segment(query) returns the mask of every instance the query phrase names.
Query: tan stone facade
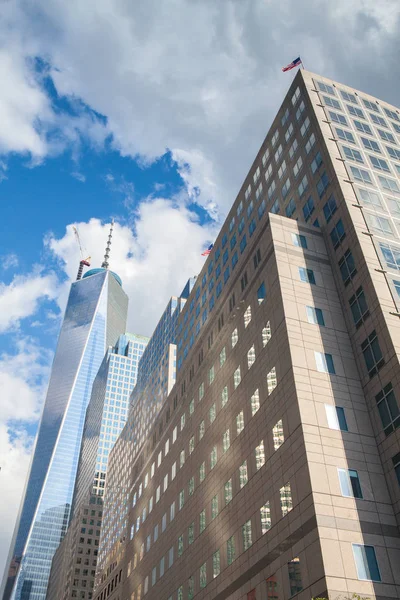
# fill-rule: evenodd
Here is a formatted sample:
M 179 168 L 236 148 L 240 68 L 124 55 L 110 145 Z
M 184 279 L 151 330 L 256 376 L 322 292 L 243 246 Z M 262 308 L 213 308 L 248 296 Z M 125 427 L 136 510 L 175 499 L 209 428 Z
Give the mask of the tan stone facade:
M 129 468 L 131 477 L 120 502 L 129 507 L 127 531 L 103 559 L 94 598 L 98 600 L 202 600 L 278 600 L 359 594 L 375 598 L 400 598 L 400 543 L 399 366 L 398 362 L 400 266 L 400 194 L 400 119 L 398 110 L 371 97 L 302 70 L 297 75 L 239 193 L 180 316 L 177 380 L 140 454 Z M 109 464 L 122 470 L 130 454 L 128 435 L 123 446 L 116 444 Z

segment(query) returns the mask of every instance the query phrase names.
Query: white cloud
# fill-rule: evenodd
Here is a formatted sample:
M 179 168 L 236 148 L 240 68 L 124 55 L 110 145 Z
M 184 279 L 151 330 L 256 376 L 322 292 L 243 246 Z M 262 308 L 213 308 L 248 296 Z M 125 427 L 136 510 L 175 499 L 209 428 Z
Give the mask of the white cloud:
M 0 259 L 0 264 L 2 269 L 5 270 L 18 267 L 19 263 L 18 257 L 17 255 L 13 253 L 9 253 L 9 254 L 1 256 Z
M 42 403 L 44 398 L 51 356 L 48 352 L 39 347 L 30 339 L 23 338 L 17 340 L 15 353 L 3 353 L 0 357 L 0 386 L 1 392 L 0 415 L 0 445 L 2 493 L 0 497 L 0 512 L 1 516 L 0 537 L 0 572 L 4 571 L 9 546 L 11 539 L 30 460 L 33 441 L 33 437 L 27 433 L 26 428 L 27 424 L 33 424 L 38 420 Z
M 76 172 L 72 172 L 71 175 L 73 177 L 82 183 L 86 182 L 86 177 L 82 173 L 75 171 Z
M 136 333 L 151 334 L 171 295 L 178 295 L 182 290 L 188 278 L 198 273 L 205 259 L 200 255 L 208 240 L 214 239 L 217 230 L 212 226 L 201 226 L 195 214 L 186 209 L 179 201 L 156 198 L 142 203 L 136 216 L 134 233 L 129 226 L 115 223 L 111 255 L 110 268 L 118 273 L 122 279 L 124 288 L 130 299 L 128 330 Z M 48 246 L 59 260 L 69 279 L 75 280 L 80 258 L 79 249 L 74 238 L 72 225 L 68 225 L 65 236 L 60 239 L 51 236 L 47 241 Z M 102 261 L 109 225 L 92 218 L 88 223 L 78 223 L 81 240 L 91 257 L 91 266 L 99 266 Z M 59 299 L 61 307 L 65 306 L 70 283 L 66 281 Z
M 45 299 L 55 299 L 58 293 L 56 276 L 53 274 L 44 274 L 38 269 L 29 275 L 15 275 L 11 283 L 7 285 L 0 282 L 0 333 L 3 333 L 11 328 L 15 328 L 19 326 L 21 320 L 34 314 L 37 310 L 40 302 Z
M 127 0 L 50 0 L 36 0 L 33 18 L 29 3 L 9 0 L 3 30 L 3 80 L 11 81 L 3 95 L 2 122 L 8 124 L 1 134 L 5 150 L 28 151 L 38 155 L 57 151 L 57 142 L 45 140 L 48 127 L 59 127 L 62 132 L 60 146 L 66 143 L 77 145 L 82 134 L 100 148 L 107 134 L 113 134 L 113 144 L 122 154 L 138 158 L 145 163 L 162 154 L 169 147 L 181 168 L 183 176 L 199 202 L 215 213 L 215 202 L 226 213 L 291 79 L 291 74 L 282 74 L 279 68 L 301 53 L 307 68 L 332 76 L 395 102 L 399 94 L 399 79 L 387 78 L 387 72 L 396 71 L 399 24 L 399 4 L 397 0 L 354 0 L 349 12 L 347 0 L 303 1 L 300 12 L 296 1 L 268 2 L 261 0 L 204 0 L 200 2 L 174 0 L 173 4 L 150 0 L 140 6 Z M 46 96 L 29 71 L 25 56 L 44 56 L 52 66 L 52 75 L 59 93 L 69 96 L 80 116 L 74 118 L 52 112 Z M 107 125 L 88 115 L 79 103 L 80 99 L 107 118 Z M 374 60 L 365 61 L 365 47 Z M 337 43 L 346 38 L 346 44 Z

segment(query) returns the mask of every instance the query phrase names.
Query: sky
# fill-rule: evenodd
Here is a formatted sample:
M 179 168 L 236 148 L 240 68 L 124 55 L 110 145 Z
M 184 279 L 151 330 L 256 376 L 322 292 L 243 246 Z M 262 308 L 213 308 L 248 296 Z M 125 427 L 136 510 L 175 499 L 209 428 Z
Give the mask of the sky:
M 0 484 L 0 577 L 3 570 L 27 472 L 54 351 L 71 280 L 75 278 L 81 253 L 71 227 L 78 226 L 85 257 L 91 255 L 92 266 L 100 266 L 111 219 L 116 219 L 110 265 L 120 275 L 130 299 L 128 331 L 150 336 L 170 296 L 181 291 L 187 279 L 202 268 L 201 252 L 215 238 L 295 73 L 282 73 L 281 67 L 301 54 L 305 67 L 398 105 L 400 92 L 400 5 L 398 0 L 302 0 L 301 4 L 292 0 L 175 0 L 157 0 L 3 0 L 0 13 L 0 193 L 1 210 L 0 263 Z

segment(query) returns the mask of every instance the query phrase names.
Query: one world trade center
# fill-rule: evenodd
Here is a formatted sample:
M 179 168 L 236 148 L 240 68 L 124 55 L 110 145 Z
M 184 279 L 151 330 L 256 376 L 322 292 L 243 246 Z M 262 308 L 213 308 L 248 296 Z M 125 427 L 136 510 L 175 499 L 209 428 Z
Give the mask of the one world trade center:
M 122 288 L 122 283 L 118 275 L 108 270 L 108 258 L 112 232 L 112 227 L 102 268 L 88 270 L 81 279 L 81 268 L 78 274 L 79 279 L 72 284 L 54 358 L 46 397 L 22 504 L 14 535 L 11 561 L 5 581 L 3 600 L 44 600 L 53 556 L 67 528 L 77 469 L 86 410 L 90 397 L 93 382 L 108 347 L 116 343 L 119 335 L 126 331 L 128 298 Z

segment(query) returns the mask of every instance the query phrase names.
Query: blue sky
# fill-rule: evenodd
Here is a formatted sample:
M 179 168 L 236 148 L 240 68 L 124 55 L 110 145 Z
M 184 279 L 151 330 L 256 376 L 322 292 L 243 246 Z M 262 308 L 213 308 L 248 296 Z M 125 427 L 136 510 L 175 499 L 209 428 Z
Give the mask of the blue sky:
M 215 237 L 294 74 L 282 74 L 280 67 L 301 54 L 307 67 L 396 104 L 400 86 L 398 74 L 399 5 L 397 0 L 353 0 L 350 13 L 347 0 L 303 0 L 301 12 L 294 0 L 276 3 L 259 0 L 216 0 L 133 3 L 129 0 L 10 0 L 2 5 L 0 20 L 0 196 L 2 211 L 2 235 L 0 239 L 0 385 L 3 393 L 0 408 L 1 504 L 0 571 L 5 558 L 28 465 L 57 335 L 71 280 L 75 276 L 80 255 L 71 226 L 76 223 L 93 265 L 100 264 L 111 217 L 117 219 L 110 266 L 119 272 L 130 297 L 129 331 L 150 335 L 170 295 L 179 293 L 188 277 L 197 273 L 202 264 L 201 251 Z

